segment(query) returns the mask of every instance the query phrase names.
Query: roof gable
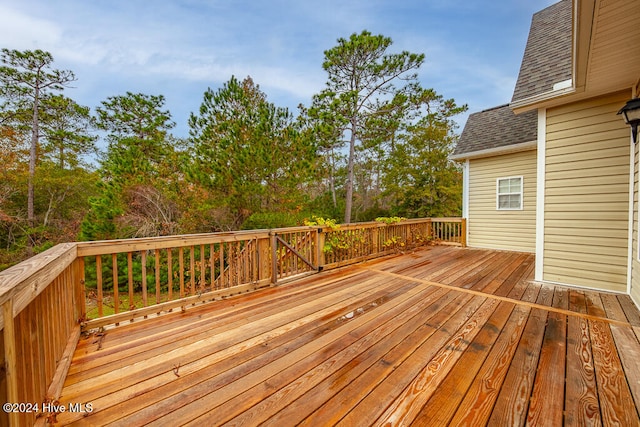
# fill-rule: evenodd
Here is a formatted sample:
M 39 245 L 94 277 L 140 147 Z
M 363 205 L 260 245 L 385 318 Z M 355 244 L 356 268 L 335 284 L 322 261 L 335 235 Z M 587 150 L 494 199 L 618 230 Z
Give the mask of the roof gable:
M 563 0 L 533 15 L 531 26 L 519 74 L 511 103 L 513 103 L 544 94 L 553 92 L 558 89 L 557 83 L 565 83 L 559 87 L 564 89 L 572 77 L 572 0 Z
M 457 158 L 461 155 L 481 151 L 506 147 L 513 145 L 537 140 L 537 111 L 533 110 L 516 116 L 507 104 L 472 114 L 468 118 L 453 155 Z

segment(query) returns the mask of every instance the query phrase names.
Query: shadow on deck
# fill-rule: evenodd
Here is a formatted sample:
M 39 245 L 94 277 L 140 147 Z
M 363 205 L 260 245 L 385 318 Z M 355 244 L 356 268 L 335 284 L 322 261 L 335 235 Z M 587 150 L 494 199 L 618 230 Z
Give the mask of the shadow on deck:
M 93 412 L 57 414 L 58 425 L 75 422 L 93 425 L 264 425 L 380 425 L 384 424 L 441 425 L 519 425 L 529 422 L 536 425 L 603 424 L 639 425 L 640 396 L 640 314 L 627 296 L 532 283 L 534 255 L 447 247 L 428 247 L 403 255 L 388 257 L 325 273 L 205 305 L 84 336 L 78 344 L 59 402 L 89 404 Z

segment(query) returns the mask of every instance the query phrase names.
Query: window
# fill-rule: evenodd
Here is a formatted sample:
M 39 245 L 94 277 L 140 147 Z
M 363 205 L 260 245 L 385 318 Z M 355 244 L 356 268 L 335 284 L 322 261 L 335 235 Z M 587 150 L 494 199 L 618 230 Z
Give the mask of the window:
M 523 210 L 523 176 L 518 177 L 498 178 L 497 181 L 497 205 L 496 210 Z

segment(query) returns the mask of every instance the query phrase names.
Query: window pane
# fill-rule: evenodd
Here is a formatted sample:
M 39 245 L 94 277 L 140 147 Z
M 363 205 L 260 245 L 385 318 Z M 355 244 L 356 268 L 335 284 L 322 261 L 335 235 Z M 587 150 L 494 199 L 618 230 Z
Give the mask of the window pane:
M 499 180 L 499 193 L 508 193 L 509 191 L 509 180 Z
M 509 194 L 507 195 L 502 195 L 498 196 L 498 209 L 521 209 L 521 194 Z
M 510 192 L 521 192 L 521 178 L 513 178 L 511 179 L 510 180 Z

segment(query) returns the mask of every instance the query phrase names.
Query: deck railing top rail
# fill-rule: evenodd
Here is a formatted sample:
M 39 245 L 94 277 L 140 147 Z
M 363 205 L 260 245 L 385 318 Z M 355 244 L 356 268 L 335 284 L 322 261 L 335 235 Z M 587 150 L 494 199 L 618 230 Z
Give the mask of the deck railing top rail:
M 77 243 L 65 243 L 58 245 L 32 257 L 25 261 L 0 272 L 0 306 L 12 299 L 14 316 L 21 311 L 50 284 L 52 280 L 71 265 L 77 258 Z M 2 329 L 4 319 L 0 317 L 0 329 Z
M 169 236 L 97 241 L 85 242 L 78 242 L 78 256 L 85 256 L 132 252 L 146 250 L 164 249 L 168 248 L 185 247 L 196 245 L 216 243 L 249 240 L 253 238 L 265 238 L 269 236 L 270 230 L 250 230 L 246 231 L 237 231 Z
M 265 238 L 274 233 L 289 233 L 301 231 L 310 231 L 320 229 L 325 232 L 333 229 L 327 226 L 298 226 L 270 229 L 262 229 L 195 234 L 108 240 L 70 243 L 66 245 L 77 245 L 79 257 L 85 256 L 159 249 L 182 247 L 205 244 L 248 240 L 254 238 Z M 339 230 L 349 230 L 371 228 L 383 228 L 390 225 L 379 221 L 372 221 L 339 225 Z M 405 219 L 398 223 L 391 225 L 403 225 L 425 223 L 425 221 L 434 222 L 461 223 L 463 218 L 431 218 L 427 219 Z

